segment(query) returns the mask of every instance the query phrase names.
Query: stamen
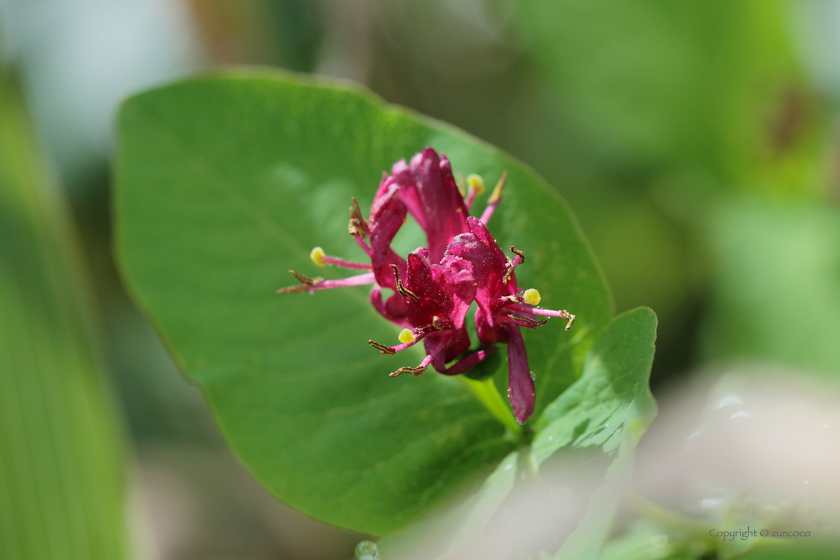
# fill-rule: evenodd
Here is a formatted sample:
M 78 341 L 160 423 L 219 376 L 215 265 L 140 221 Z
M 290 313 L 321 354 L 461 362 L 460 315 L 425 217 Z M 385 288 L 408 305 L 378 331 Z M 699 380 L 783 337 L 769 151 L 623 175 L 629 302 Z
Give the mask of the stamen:
M 309 278 L 302 275 L 292 270 L 287 271 L 293 276 L 300 282 L 308 286 L 313 286 L 321 283 L 325 281 L 325 279 L 321 277 Z
M 301 284 L 299 285 L 291 286 L 279 289 L 278 289 L 276 293 L 281 294 L 307 291 L 311 288 L 307 285 Z
M 444 328 L 442 325 L 440 320 L 438 316 L 434 316 L 433 319 L 432 323 L 434 328 L 439 331 L 444 329 L 442 328 Z
M 459 171 L 455 173 L 455 179 L 456 185 L 460 194 L 461 194 L 462 198 L 466 196 L 467 192 L 466 186 L 463 174 Z
M 317 265 L 323 267 L 327 265 L 333 265 L 351 269 L 366 270 L 372 270 L 372 265 L 360 263 L 355 263 L 334 257 L 326 255 L 324 251 L 321 247 L 316 247 L 311 251 L 310 256 L 311 260 Z
M 350 208 L 350 221 L 348 226 L 348 230 L 351 235 L 360 235 L 366 238 L 369 234 L 369 227 L 361 212 L 359 205 L 354 196 L 352 199 L 352 205 Z
M 525 290 L 523 296 L 523 300 L 526 304 L 535 306 L 539 304 L 541 300 L 541 296 L 538 290 L 532 288 Z
M 324 260 L 325 254 L 324 250 L 320 247 L 316 247 L 311 250 L 310 256 L 311 260 L 318 266 L 323 267 L 328 263 Z
M 420 366 L 416 367 L 402 367 L 393 372 L 388 375 L 391 377 L 396 377 L 404 373 L 411 373 L 416 376 L 422 373 L 426 370 L 428 366 Z
M 470 209 L 477 195 L 482 195 L 485 191 L 485 185 L 482 177 L 476 174 L 470 174 L 467 178 L 467 196 L 465 203 L 467 209 Z
M 467 183 L 469 188 L 476 191 L 476 194 L 479 195 L 483 194 L 486 190 L 484 180 L 480 175 L 476 174 L 470 174 L 467 178 Z
M 416 301 L 420 299 L 416 294 L 409 290 L 404 287 L 402 283 L 399 275 L 399 271 L 397 265 L 391 263 L 391 266 L 394 271 L 396 282 L 396 286 L 397 292 L 404 297 L 412 297 Z
M 506 271 L 503 277 L 503 284 L 507 284 L 515 268 L 512 260 L 508 258 L 508 261 L 505 266 L 506 267 Z
M 508 175 L 507 170 L 504 170 L 489 199 L 487 204 L 492 204 L 496 203 L 501 199 L 502 193 L 507 181 Z
M 371 272 L 336 280 L 326 280 L 321 277 L 309 278 L 290 270 L 289 272 L 302 284 L 300 285 L 283 288 L 276 291 L 280 294 L 307 291 L 311 293 L 315 291 L 340 287 L 358 286 L 375 283 L 375 275 Z
M 508 175 L 507 171 L 504 170 L 487 203 L 487 206 L 480 219 L 485 225 L 486 225 L 492 216 L 501 199 L 502 193 L 507 181 Z
M 399 339 L 401 343 L 407 344 L 415 341 L 416 337 L 410 329 L 403 329 L 399 335 Z
M 393 355 L 397 352 L 391 348 L 371 340 L 367 342 L 372 346 L 377 349 L 383 354 Z
M 554 310 L 538 308 L 523 308 L 519 306 L 514 306 L 513 308 L 519 311 L 537 315 L 562 318 L 567 320 L 567 324 L 565 328 L 566 331 L 570 330 L 575 320 L 576 316 L 565 310 Z
M 516 267 L 520 264 L 524 262 L 524 252 L 517 250 L 514 246 L 510 246 L 511 251 L 514 252 L 516 256 L 511 260 L 509 257 L 506 266 L 506 272 L 503 278 L 503 283 L 506 284 L 509 280 Z
M 548 322 L 548 319 L 543 320 L 539 321 L 522 316 L 511 314 L 509 314 L 508 317 L 512 318 L 512 319 L 526 323 L 530 328 L 536 328 L 543 325 Z
M 402 367 L 388 375 L 392 377 L 396 377 L 404 373 L 411 373 L 415 375 L 415 376 L 419 375 L 425 371 L 431 363 L 434 355 L 427 355 L 420 364 L 416 367 Z

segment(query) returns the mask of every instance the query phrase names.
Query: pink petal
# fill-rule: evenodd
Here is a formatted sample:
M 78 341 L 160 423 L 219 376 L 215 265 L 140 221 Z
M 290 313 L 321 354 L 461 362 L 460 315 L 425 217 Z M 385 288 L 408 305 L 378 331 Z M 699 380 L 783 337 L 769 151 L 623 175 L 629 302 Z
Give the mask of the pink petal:
M 517 421 L 523 425 L 533 413 L 535 404 L 535 387 L 530 372 L 524 343 L 519 328 L 510 325 L 505 328 L 508 332 L 508 360 L 509 376 L 508 393 Z

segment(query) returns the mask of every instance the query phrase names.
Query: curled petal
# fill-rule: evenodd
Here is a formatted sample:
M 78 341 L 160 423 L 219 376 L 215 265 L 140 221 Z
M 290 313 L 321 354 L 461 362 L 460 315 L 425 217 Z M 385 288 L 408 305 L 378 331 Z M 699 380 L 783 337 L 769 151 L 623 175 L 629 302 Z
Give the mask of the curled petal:
M 452 366 L 440 373 L 450 376 L 462 374 L 468 371 L 482 361 L 488 356 L 492 355 L 498 351 L 498 347 L 490 347 L 467 355 Z
M 469 350 L 470 344 L 470 339 L 465 327 L 456 330 L 452 329 L 431 333 L 424 338 L 424 344 L 426 351 L 432 358 L 432 364 L 437 371 L 441 373 L 446 372 L 446 364 L 455 359 L 460 355 Z
M 405 304 L 402 297 L 397 294 L 391 295 L 388 299 L 383 302 L 382 295 L 382 288 L 376 284 L 370 294 L 370 300 L 375 309 L 385 318 L 394 323 L 400 326 L 407 327 L 411 326 L 407 318 L 406 313 Z
M 449 161 L 445 156 L 441 156 L 432 148 L 428 147 L 413 157 L 409 166 L 403 161 L 397 163 L 392 169 L 392 176 L 400 185 L 400 199 L 425 231 L 427 236 L 430 263 L 439 263 L 445 254 L 446 248 L 455 236 L 469 231 L 466 221 L 468 213 L 463 197 L 457 187 Z
M 518 326 L 509 325 L 505 327 L 508 332 L 508 360 L 509 376 L 508 393 L 517 421 L 523 425 L 533 413 L 535 404 L 535 386 L 531 376 L 524 343 Z
M 370 256 L 377 283 L 381 286 L 392 289 L 397 289 L 391 266 L 397 266 L 401 272 L 405 270 L 405 260 L 394 252 L 390 246 L 395 236 L 404 223 L 407 213 L 406 207 L 397 196 L 398 185 L 391 184 L 387 191 L 377 196 L 371 210 L 371 217 L 369 225 L 370 235 Z

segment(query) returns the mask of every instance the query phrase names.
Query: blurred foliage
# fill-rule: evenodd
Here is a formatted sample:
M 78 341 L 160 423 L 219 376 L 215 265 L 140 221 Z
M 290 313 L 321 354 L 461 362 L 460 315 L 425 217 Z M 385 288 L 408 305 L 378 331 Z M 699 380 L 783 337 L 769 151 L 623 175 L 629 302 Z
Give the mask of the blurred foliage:
M 252 64 L 269 64 L 300 71 L 310 71 L 314 68 L 319 44 L 323 37 L 317 7 L 313 2 L 305 0 L 285 0 L 278 2 L 267 0 L 256 0 L 245 2 L 234 0 L 185 0 L 191 10 L 207 56 L 216 64 L 226 64 L 246 61 Z
M 785 6 L 784 2 L 752 0 L 735 4 L 721 0 L 693 3 L 677 3 L 664 0 L 625 2 L 617 5 L 607 1 L 564 0 L 548 2 L 526 0 L 518 2 L 513 24 L 525 52 L 552 89 L 558 107 L 570 129 L 584 144 L 591 163 L 600 164 L 599 173 L 653 175 L 699 172 L 726 188 L 765 147 L 767 140 L 761 127 L 761 110 L 772 101 L 777 89 L 798 76 L 786 45 Z
M 712 303 L 703 331 L 704 358 L 708 360 L 751 360 L 804 368 L 817 374 L 840 375 L 840 348 L 836 343 L 836 335 L 840 333 L 840 210 L 808 202 L 790 202 L 766 201 L 747 198 L 723 204 L 715 211 L 709 238 L 714 253 L 718 258 Z
M 15 73 L 6 66 L 0 69 L 0 319 L 0 501 L 0 558 L 5 560 L 90 559 L 114 560 L 130 557 L 124 508 L 125 480 L 120 428 L 97 357 L 95 338 L 91 332 L 88 294 L 62 197 L 55 191 L 36 146 Z

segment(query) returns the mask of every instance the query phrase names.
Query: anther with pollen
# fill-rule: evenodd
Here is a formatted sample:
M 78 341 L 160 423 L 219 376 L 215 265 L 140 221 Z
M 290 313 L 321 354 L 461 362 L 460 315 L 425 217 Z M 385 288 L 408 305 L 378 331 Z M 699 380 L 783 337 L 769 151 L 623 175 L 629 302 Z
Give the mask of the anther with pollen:
M 394 264 L 390 264 L 393 270 L 395 275 L 396 285 L 396 289 L 399 294 L 404 297 L 412 297 L 416 301 L 420 299 L 416 294 L 404 287 L 401 281 L 398 267 Z
M 465 202 L 467 209 L 471 208 L 476 196 L 483 194 L 485 191 L 485 185 L 482 177 L 476 174 L 470 174 L 467 178 L 467 194 Z
M 309 278 L 298 273 L 292 270 L 287 271 L 298 280 L 302 284 L 279 289 L 276 293 L 288 293 L 306 291 L 315 286 L 324 282 L 326 280 L 321 277 Z
M 523 263 L 525 259 L 523 251 L 517 250 L 514 246 L 510 246 L 510 250 L 517 255 L 512 259 L 508 258 L 508 261 L 506 267 L 507 269 L 503 277 L 503 282 L 505 285 L 509 281 L 511 276 L 515 269 L 519 264 Z
M 541 296 L 538 290 L 532 288 L 525 290 L 522 294 L 522 301 L 528 305 L 537 306 L 541 301 Z
M 310 254 L 310 258 L 316 266 L 324 267 L 328 265 L 333 265 L 345 268 L 363 270 L 372 270 L 372 266 L 368 264 L 356 263 L 335 257 L 326 255 L 324 250 L 320 247 L 314 247 Z
M 418 367 L 402 367 L 393 372 L 388 375 L 391 377 L 396 377 L 402 374 L 407 373 L 411 373 L 416 376 L 422 373 L 426 370 L 428 366 L 420 366 Z
M 368 343 L 379 351 L 384 354 L 392 355 L 397 354 L 395 350 L 389 347 L 376 342 L 372 340 L 369 340 Z
M 511 314 L 507 315 L 516 321 L 520 321 L 525 323 L 532 328 L 536 328 L 545 324 L 549 321 L 547 319 L 539 321 L 522 316 Z
M 409 344 L 415 341 L 416 337 L 414 333 L 409 329 L 403 329 L 400 333 L 398 338 L 401 343 L 405 344 Z
M 480 218 L 481 223 L 487 224 L 492 216 L 500 201 L 502 196 L 502 192 L 506 184 L 508 176 L 507 170 L 504 170 L 500 178 L 487 202 L 487 206 Z
M 351 235 L 359 234 L 363 237 L 367 237 L 369 234 L 369 229 L 367 221 L 364 218 L 359 207 L 358 203 L 354 197 L 352 199 L 352 205 L 350 208 L 350 220 L 348 230 Z

